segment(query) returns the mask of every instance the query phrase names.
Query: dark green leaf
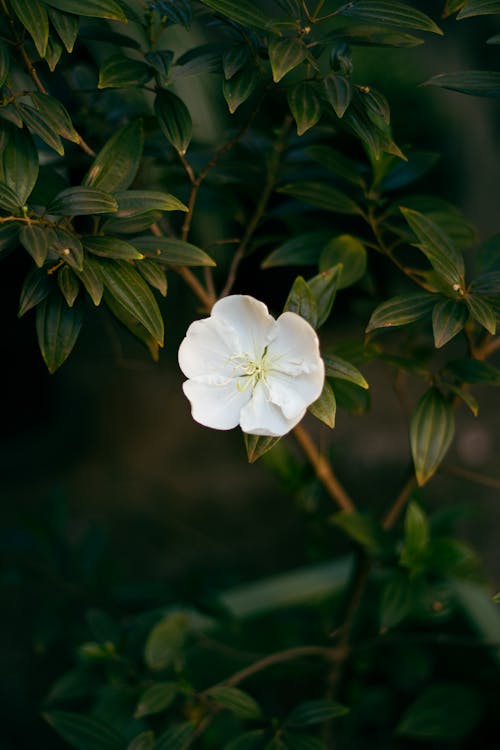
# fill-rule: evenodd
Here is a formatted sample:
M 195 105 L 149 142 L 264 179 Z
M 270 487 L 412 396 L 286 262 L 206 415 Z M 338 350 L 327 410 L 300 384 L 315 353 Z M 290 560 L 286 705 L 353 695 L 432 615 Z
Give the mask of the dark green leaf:
M 314 83 L 309 81 L 305 81 L 297 84 L 287 91 L 287 97 L 290 110 L 296 122 L 297 134 L 300 136 L 316 124 L 320 118 L 322 111 L 322 105 L 316 94 L 316 88 Z
M 145 56 L 148 63 L 153 66 L 157 74 L 158 79 L 161 86 L 167 86 L 169 79 L 171 66 L 174 58 L 174 53 L 170 50 L 160 50 L 156 51 L 149 51 Z
M 443 17 L 447 17 L 451 15 L 461 9 L 464 4 L 465 0 L 446 0 L 445 5 L 443 12 Z
M 146 190 L 133 190 L 121 191 L 114 192 L 115 197 L 118 202 L 118 210 L 115 218 L 127 218 L 140 215 L 150 211 L 188 211 L 187 206 L 174 196 L 168 193 L 158 191 Z
M 14 248 L 18 246 L 18 240 L 19 228 L 17 222 L 9 222 L 0 226 L 0 258 L 4 257 L 10 253 Z
M 436 164 L 440 157 L 438 153 L 423 151 L 408 154 L 406 162 L 398 160 L 394 168 L 390 170 L 381 182 L 380 188 L 383 192 L 397 190 L 417 180 L 431 169 Z
M 20 212 L 21 202 L 14 190 L 6 184 L 0 181 L 0 208 L 11 214 L 16 214 Z
M 201 74 L 212 73 L 221 73 L 220 45 L 207 43 L 190 49 L 179 57 L 176 61 L 175 65 L 171 70 L 171 79 L 174 81 L 178 79 Z
M 146 256 L 159 262 L 173 265 L 194 266 L 215 266 L 215 262 L 202 250 L 191 244 L 174 238 L 166 237 L 148 237 L 142 236 L 131 239 L 131 243 Z
M 102 18 L 126 22 L 127 18 L 118 3 L 113 0 L 85 0 L 85 4 L 78 0 L 45 0 L 46 4 L 58 10 L 83 16 Z
M 63 52 L 63 47 L 58 40 L 53 37 L 49 37 L 47 45 L 46 53 L 44 58 L 51 72 L 55 72 L 54 71 L 58 64 Z
M 361 165 L 332 148 L 328 146 L 318 145 L 307 147 L 306 154 L 310 157 L 332 172 L 339 178 L 358 186 L 363 187 L 365 183 L 364 179 L 361 173 Z
M 308 407 L 308 411 L 325 424 L 332 429 L 335 427 L 336 409 L 336 401 L 334 392 L 331 386 L 327 380 L 325 380 L 322 392 L 319 398 Z
M 93 262 L 90 258 L 86 258 L 83 268 L 79 271 L 75 268 L 74 270 L 91 298 L 95 306 L 99 306 L 103 295 L 104 285 L 98 269 L 98 264 Z
M 385 25 L 431 32 L 442 35 L 442 31 L 430 17 L 408 5 L 390 0 L 360 0 L 354 3 L 348 3 L 339 10 L 340 15 L 355 17 L 367 22 L 381 26 Z
M 68 231 L 58 228 L 54 228 L 48 232 L 48 239 L 49 249 L 53 250 L 67 263 L 75 270 L 81 271 L 83 264 L 83 247 L 78 237 Z
M 256 7 L 254 3 L 249 0 L 238 0 L 238 4 L 231 0 L 202 0 L 203 4 L 220 14 L 235 21 L 248 28 L 265 30 L 272 26 L 273 20 Z
M 257 87 L 260 81 L 260 76 L 256 67 L 252 64 L 248 64 L 230 78 L 223 81 L 223 95 L 231 115 L 235 112 L 240 105 L 248 99 Z
M 364 106 L 367 112 L 374 114 L 376 118 L 380 118 L 383 119 L 387 126 L 390 122 L 390 106 L 385 96 L 371 87 L 361 88 L 360 93 L 362 94 Z
M 309 322 L 311 326 L 316 327 L 318 318 L 318 309 L 315 296 L 309 285 L 302 276 L 298 276 L 295 280 L 285 303 L 284 312 L 293 312 L 299 315 Z
M 325 230 L 321 231 L 309 232 L 294 237 L 281 245 L 269 254 L 262 264 L 262 268 L 268 268 L 280 266 L 291 266 L 314 265 L 319 261 L 320 254 L 322 249 L 331 237 L 331 232 Z
M 78 35 L 79 27 L 79 17 L 69 13 L 62 12 L 49 6 L 48 11 L 50 20 L 56 30 L 68 53 L 73 51 L 74 44 Z
M 21 292 L 18 315 L 20 317 L 37 305 L 48 296 L 53 288 L 51 279 L 46 272 L 37 268 L 33 268 L 27 275 L 24 281 Z
M 457 16 L 457 20 L 461 20 L 466 18 L 483 15 L 494 14 L 500 14 L 500 0 L 466 0 L 461 11 Z
M 269 58 L 274 82 L 277 83 L 290 71 L 297 67 L 307 56 L 307 49 L 303 41 L 296 37 L 286 38 L 272 38 L 268 48 Z
M 249 463 L 254 463 L 277 444 L 281 438 L 279 437 L 270 437 L 253 435 L 244 433 L 244 440 Z
M 495 385 L 500 385 L 500 370 L 489 363 L 469 358 L 458 359 L 448 363 L 447 368 L 452 374 L 462 382 L 472 384 Z
M 400 563 L 414 572 L 418 571 L 427 553 L 430 539 L 429 523 L 426 515 L 417 503 L 411 501 L 407 508 L 405 516 L 405 532 L 404 541 L 400 555 Z
M 85 186 L 102 190 L 106 192 L 114 192 L 120 190 L 126 190 L 132 183 L 137 173 L 142 155 L 143 143 L 142 120 L 134 120 L 121 128 L 110 138 L 99 152 L 82 183 Z
M 321 254 L 319 261 L 319 269 L 323 271 L 337 264 L 342 264 L 342 270 L 338 284 L 338 288 L 342 289 L 352 285 L 362 278 L 366 270 L 367 257 L 366 250 L 361 241 L 351 235 L 345 234 L 334 238 L 326 245 Z
M 10 3 L 16 15 L 32 38 L 38 53 L 42 59 L 45 55 L 47 46 L 49 29 L 49 24 L 46 6 L 37 0 L 10 0 Z
M 148 668 L 155 671 L 160 671 L 168 667 L 181 657 L 187 635 L 188 620 L 186 615 L 180 612 L 176 612 L 167 616 L 153 627 L 149 635 L 146 642 L 144 654 L 144 658 Z
M 417 481 L 419 486 L 423 486 L 435 473 L 446 453 L 453 439 L 455 427 L 454 413 L 450 402 L 445 399 L 439 391 L 431 387 L 421 398 L 411 418 L 410 433 L 411 448 L 414 462 Z
M 9 49 L 8 45 L 4 42 L 0 41 L 0 87 L 2 87 L 5 83 L 9 74 L 10 68 L 10 56 Z
M 112 213 L 117 211 L 118 205 L 114 197 L 110 194 L 101 190 L 85 187 L 71 187 L 62 191 L 52 200 L 47 209 L 49 214 L 68 216 L 107 213 Z
M 236 45 L 231 47 L 224 53 L 222 61 L 224 74 L 225 79 L 229 80 L 238 72 L 242 69 L 249 60 L 250 56 L 250 49 L 245 45 Z
M 64 265 L 59 270 L 57 274 L 57 282 L 60 290 L 67 304 L 71 308 L 73 306 L 78 295 L 80 287 L 78 281 L 70 267 L 68 265 Z
M 465 298 L 466 303 L 472 317 L 478 322 L 493 336 L 496 332 L 496 317 L 495 310 L 491 307 L 489 303 L 480 296 L 475 294 L 467 294 Z
M 53 293 L 39 304 L 36 309 L 36 329 L 39 346 L 44 360 L 50 373 L 54 373 L 64 362 L 72 351 L 81 329 L 83 320 L 81 309 L 77 306 L 69 308 L 60 293 Z M 51 722 L 55 729 L 70 742 L 69 736 L 65 736 L 56 723 Z
M 43 715 L 45 719 L 61 737 L 78 750 L 123 750 L 124 740 L 114 727 L 103 720 L 65 711 L 53 711 Z
M 179 97 L 172 93 L 167 91 L 159 91 L 155 100 L 154 107 L 161 129 L 166 138 L 171 144 L 181 155 L 185 154 L 191 140 L 192 134 L 192 121 L 189 111 L 184 103 Z
M 352 99 L 353 89 L 350 80 L 345 76 L 331 72 L 323 80 L 323 85 L 326 97 L 338 118 L 342 118 L 344 115 Z
M 316 735 L 297 732 L 284 731 L 283 734 L 276 738 L 276 744 L 272 745 L 273 750 L 281 750 L 281 748 L 285 748 L 285 750 L 328 750 L 322 739 Z
M 461 289 L 464 283 L 464 263 L 462 255 L 453 245 L 450 240 L 437 224 L 427 216 L 417 211 L 401 207 L 401 212 L 419 241 L 416 245 L 426 256 L 436 272 L 449 283 L 454 291 Z
M 136 216 L 122 218 L 116 217 L 117 212 L 113 216 L 106 220 L 102 227 L 107 233 L 116 234 L 136 234 L 145 230 L 162 218 L 162 212 L 158 211 L 147 211 Z
M 436 300 L 433 295 L 424 293 L 418 293 L 418 294 L 404 295 L 392 298 L 383 303 L 376 308 L 372 314 L 366 329 L 367 333 L 375 329 L 406 325 L 430 314 Z
M 195 731 L 195 725 L 190 722 L 184 722 L 186 723 L 179 724 L 170 728 L 157 739 L 155 750 L 178 750 L 191 738 Z
M 478 723 L 482 714 L 481 700 L 476 688 L 470 685 L 450 682 L 434 684 L 421 693 L 416 699 L 406 710 L 396 730 L 398 735 L 423 740 L 436 740 L 450 742 L 456 742 L 466 736 Z
M 73 125 L 70 117 L 64 106 L 56 99 L 48 95 L 37 92 L 31 92 L 30 95 L 33 103 L 39 111 L 49 127 L 61 136 L 75 143 L 79 143 L 80 138 Z
M 278 189 L 278 192 L 286 194 L 311 205 L 317 208 L 336 213 L 347 214 L 356 214 L 360 213 L 360 208 L 350 197 L 336 188 L 321 182 L 293 182 L 285 185 Z
M 265 735 L 264 730 L 258 729 L 259 730 L 254 730 L 241 735 L 231 740 L 228 744 L 224 745 L 223 750 L 261 750 L 263 740 Z
M 398 573 L 391 576 L 391 577 L 383 587 L 380 605 L 380 627 L 383 632 L 396 626 L 408 616 L 412 610 L 415 597 L 414 588 L 409 578 Z
M 162 317 L 156 301 L 150 289 L 135 269 L 127 263 L 101 259 L 99 266 L 105 288 L 129 314 L 138 320 L 157 342 L 161 347 L 163 344 L 164 330 Z
M 86 249 L 95 255 L 103 257 L 126 260 L 139 260 L 144 257 L 133 245 L 121 239 L 113 237 L 96 235 L 88 235 L 83 238 L 83 242 Z
M 36 109 L 22 103 L 16 104 L 18 112 L 21 116 L 23 121 L 30 131 L 37 135 L 60 155 L 64 155 L 64 147 L 60 138 L 56 131 L 48 124 L 44 116 Z
M 179 690 L 179 684 L 175 682 L 158 682 L 146 689 L 141 695 L 134 714 L 134 718 L 140 718 L 144 716 L 158 713 L 163 711 L 172 704 Z
M 500 72 L 492 71 L 470 70 L 450 73 L 439 74 L 426 81 L 425 85 L 434 86 L 451 90 L 475 96 L 496 97 L 500 96 Z
M 165 297 L 167 293 L 167 281 L 165 269 L 153 260 L 143 259 L 140 263 L 136 264 L 136 268 L 141 275 L 148 284 L 159 291 L 161 295 Z
M 369 390 L 363 389 L 346 380 L 337 380 L 335 384 L 335 393 L 337 405 L 345 409 L 350 413 L 354 415 L 359 415 L 367 413 L 370 407 L 370 400 Z
M 121 54 L 117 54 L 106 60 L 102 65 L 99 72 L 98 89 L 113 88 L 120 88 L 139 87 L 148 82 L 152 76 L 151 68 L 147 64 L 142 61 L 129 58 Z
M 318 328 L 326 322 L 331 312 L 338 287 L 343 267 L 339 264 L 322 271 L 307 282 L 310 289 L 316 301 L 317 311 L 317 321 L 316 326 Z
M 493 271 L 482 275 L 475 278 L 471 286 L 471 290 L 475 295 L 490 296 L 500 296 L 500 271 Z
M 157 363 L 159 356 L 159 346 L 158 342 L 149 332 L 137 317 L 129 311 L 129 308 L 124 307 L 114 296 L 104 289 L 103 298 L 106 305 L 118 321 L 136 338 L 146 346 L 153 360 Z
M 286 719 L 286 724 L 289 726 L 299 727 L 310 726 L 324 722 L 345 715 L 349 712 L 349 708 L 335 701 L 323 699 L 325 700 L 313 700 L 304 702 L 295 707 Z
M 331 518 L 331 522 L 340 528 L 349 537 L 362 547 L 372 554 L 379 554 L 381 547 L 381 533 L 379 528 L 372 518 L 364 514 L 357 512 L 340 511 L 334 514 Z
M 23 206 L 32 191 L 37 179 L 39 167 L 38 154 L 32 138 L 28 131 L 24 129 L 14 129 L 2 154 L 3 170 L 5 182 L 17 195 Z
M 145 731 L 140 734 L 127 746 L 126 750 L 155 750 L 156 745 L 154 732 L 150 731 Z
M 205 694 L 214 701 L 216 705 L 229 710 L 236 716 L 241 719 L 257 719 L 261 718 L 262 714 L 260 707 L 252 696 L 238 688 L 230 686 L 221 686 L 210 689 Z
M 469 315 L 466 305 L 461 301 L 457 301 L 449 299 L 437 303 L 433 309 L 432 320 L 434 340 L 436 348 L 442 347 L 463 329 L 468 319 Z
M 333 354 L 325 354 L 323 357 L 325 365 L 326 376 L 334 378 L 348 381 L 364 389 L 368 389 L 369 385 L 360 371 L 353 365 L 349 362 Z

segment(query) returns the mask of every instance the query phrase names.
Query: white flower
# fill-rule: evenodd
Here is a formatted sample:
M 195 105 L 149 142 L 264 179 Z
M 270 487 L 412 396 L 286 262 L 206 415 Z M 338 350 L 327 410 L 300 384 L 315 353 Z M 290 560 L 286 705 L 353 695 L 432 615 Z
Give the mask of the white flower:
M 275 320 L 269 313 L 265 304 L 250 296 L 232 295 L 219 300 L 214 306 L 210 317 L 191 323 L 179 350 L 179 362 L 181 369 L 188 379 L 183 385 L 184 392 L 191 403 L 193 420 L 211 428 L 227 430 L 240 425 L 243 431 L 254 435 L 281 436 L 290 431 L 303 417 L 309 405 L 319 398 L 324 384 L 324 363 L 320 356 L 318 337 L 308 322 L 294 312 L 285 312 Z

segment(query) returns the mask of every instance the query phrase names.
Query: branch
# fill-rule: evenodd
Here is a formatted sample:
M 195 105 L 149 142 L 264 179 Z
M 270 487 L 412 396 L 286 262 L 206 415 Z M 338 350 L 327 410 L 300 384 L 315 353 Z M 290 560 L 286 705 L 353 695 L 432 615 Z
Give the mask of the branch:
M 458 466 L 444 464 L 439 467 L 439 471 L 452 476 L 460 477 L 471 482 L 495 489 L 500 490 L 500 479 L 481 474 L 481 473 L 468 470 Z
M 394 527 L 406 504 L 416 484 L 416 480 L 413 470 L 411 474 L 391 507 L 386 514 L 382 522 L 382 527 L 384 531 L 389 531 Z

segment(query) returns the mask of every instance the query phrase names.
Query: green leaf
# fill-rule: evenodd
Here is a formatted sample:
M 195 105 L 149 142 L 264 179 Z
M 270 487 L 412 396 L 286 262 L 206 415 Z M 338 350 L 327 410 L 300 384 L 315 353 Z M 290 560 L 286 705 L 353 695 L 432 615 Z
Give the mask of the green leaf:
M 279 246 L 273 251 L 267 257 L 263 262 L 261 267 L 266 269 L 272 267 L 289 266 L 315 265 L 319 260 L 320 254 L 322 249 L 331 237 L 331 232 L 323 230 L 319 231 L 309 232 L 295 236 Z
M 30 92 L 30 97 L 33 103 L 52 130 L 61 136 L 75 143 L 80 143 L 80 138 L 73 125 L 70 117 L 64 106 L 56 99 L 48 95 L 37 92 Z
M 59 270 L 57 274 L 57 282 L 60 290 L 68 306 L 71 308 L 74 304 L 79 292 L 80 288 L 78 281 L 70 267 L 68 265 L 64 265 Z
M 250 49 L 245 45 L 236 45 L 229 48 L 224 54 L 222 59 L 223 69 L 225 79 L 229 80 L 244 67 L 249 60 L 250 56 Z
M 138 318 L 126 308 L 113 296 L 104 288 L 103 297 L 105 304 L 120 323 L 137 339 L 146 346 L 153 360 L 157 362 L 159 358 L 159 342 L 150 333 Z
M 114 727 L 103 720 L 65 711 L 54 711 L 43 714 L 44 718 L 61 737 L 78 750 L 123 750 L 124 740 Z
M 21 206 L 21 201 L 13 189 L 3 182 L 0 182 L 0 208 L 11 214 L 16 214 L 20 212 Z
M 397 735 L 422 740 L 431 740 L 451 742 L 459 741 L 464 737 L 478 724 L 483 712 L 480 696 L 476 688 L 466 684 L 447 682 L 435 684 L 425 689 L 406 710 L 396 730 Z
M 150 289 L 135 269 L 127 263 L 101 259 L 99 266 L 100 272 L 106 289 L 128 313 L 139 321 L 161 347 L 163 345 L 164 331 L 163 320 L 156 301 Z
M 230 711 L 239 718 L 249 720 L 262 718 L 262 713 L 258 704 L 252 696 L 238 688 L 230 686 L 219 686 L 206 691 L 206 695 L 214 701 L 217 705 Z
M 37 268 L 32 268 L 25 278 L 21 291 L 20 298 L 18 317 L 23 316 L 26 312 L 34 307 L 47 297 L 53 288 L 53 285 L 50 278 L 45 271 L 42 271 Z
M 336 409 L 336 401 L 334 392 L 331 386 L 327 380 L 325 380 L 322 392 L 319 398 L 308 407 L 308 411 L 314 416 L 332 429 L 335 427 Z
M 471 290 L 474 294 L 478 294 L 484 296 L 500 296 L 500 271 L 493 271 L 481 275 L 475 278 L 471 285 Z
M 500 0 L 466 0 L 466 2 L 461 4 L 464 6 L 457 16 L 457 20 L 460 20 L 476 16 L 492 14 L 500 14 Z
M 83 320 L 82 312 L 78 306 L 69 308 L 60 293 L 53 293 L 39 304 L 36 309 L 36 328 L 39 347 L 45 362 L 50 373 L 54 373 L 64 362 L 72 351 L 81 329 Z
M 471 384 L 494 385 L 500 385 L 500 369 L 487 362 L 477 360 L 469 358 L 458 359 L 448 363 L 446 369 L 452 373 L 456 378 L 462 382 Z
M 131 239 L 131 243 L 147 257 L 156 260 L 161 263 L 165 263 L 173 265 L 192 266 L 215 266 L 215 262 L 203 251 L 197 247 L 189 243 L 174 238 L 166 237 L 149 237 L 142 236 Z
M 365 108 L 368 113 L 372 113 L 377 118 L 381 118 L 388 126 L 390 122 L 390 106 L 385 96 L 371 87 L 367 87 L 360 90 L 363 98 L 363 103 Z
M 20 102 L 16 107 L 23 121 L 28 128 L 39 137 L 60 155 L 64 155 L 64 147 L 60 138 L 56 131 L 48 124 L 44 116 L 38 110 Z
M 354 3 L 348 3 L 339 10 L 339 15 L 358 18 L 364 21 L 381 26 L 395 26 L 401 28 L 409 28 L 443 35 L 442 31 L 430 17 L 408 5 L 390 0 L 360 0 Z
M 17 222 L 9 222 L 0 227 L 0 258 L 6 257 L 12 250 L 18 246 L 18 240 L 19 228 Z
M 384 632 L 396 626 L 406 618 L 412 612 L 415 596 L 415 592 L 414 587 L 408 577 L 398 573 L 391 576 L 383 588 L 381 597 L 379 614 L 380 620 L 380 630 Z
M 269 58 L 274 82 L 277 83 L 290 71 L 297 67 L 307 57 L 307 48 L 302 40 L 295 37 L 288 38 L 278 37 L 271 40 L 268 48 Z
M 155 99 L 154 108 L 162 131 L 168 141 L 181 155 L 185 154 L 191 140 L 192 134 L 192 121 L 189 111 L 183 101 L 176 95 L 168 91 L 159 91 Z
M 287 97 L 290 110 L 295 120 L 297 129 L 297 135 L 301 136 L 318 122 L 322 113 L 322 105 L 316 93 L 316 88 L 314 83 L 309 81 L 304 81 L 297 84 L 287 91 Z
M 469 316 L 467 308 L 463 301 L 459 301 L 448 299 L 435 304 L 432 314 L 432 320 L 434 340 L 436 348 L 440 348 L 446 344 L 464 328 Z
M 32 38 L 38 53 L 42 59 L 45 55 L 47 47 L 49 29 L 49 24 L 46 6 L 37 0 L 10 0 L 10 4 L 19 20 L 28 32 Z
M 430 536 L 429 523 L 426 515 L 418 504 L 414 502 L 410 502 L 407 508 L 405 516 L 405 532 L 404 541 L 400 555 L 400 563 L 404 566 L 415 572 L 419 569 L 428 551 Z
M 284 312 L 293 312 L 299 315 L 309 322 L 312 327 L 316 328 L 318 317 L 318 309 L 315 296 L 311 288 L 302 276 L 298 276 L 295 280 L 285 303 Z
M 427 316 L 431 311 L 435 303 L 435 297 L 427 293 L 417 293 L 419 294 L 403 295 L 394 297 L 384 302 L 375 309 L 370 318 L 366 331 L 368 333 L 375 329 L 399 326 L 408 324 Z
M 48 231 L 48 239 L 49 249 L 54 251 L 67 263 L 75 270 L 80 271 L 83 265 L 83 247 L 78 237 L 68 231 L 59 228 L 55 228 Z
M 154 731 L 144 731 L 132 740 L 132 742 L 128 745 L 126 750 L 155 750 L 156 745 Z
M 157 740 L 155 750 L 178 750 L 183 747 L 186 742 L 191 738 L 195 731 L 195 725 L 190 722 L 185 722 L 172 727 L 162 734 Z
M 223 748 L 223 750 L 261 750 L 263 740 L 265 735 L 264 730 L 258 729 L 259 730 L 254 730 L 241 735 L 229 741 Z
M 9 140 L 2 154 L 2 163 L 5 182 L 17 195 L 23 206 L 32 191 L 37 179 L 39 170 L 38 153 L 31 136 L 25 128 L 21 129 L 16 128 L 11 132 Z
M 85 4 L 79 0 L 45 0 L 46 4 L 60 11 L 88 17 L 94 17 L 125 22 L 127 22 L 127 18 L 120 6 L 115 0 L 85 0 Z
M 335 701 L 323 699 L 325 700 L 312 700 L 301 703 L 293 709 L 286 719 L 287 726 L 302 727 L 315 725 L 345 715 L 349 712 L 349 708 Z
M 275 750 L 280 750 L 283 748 L 286 750 L 327 750 L 326 746 L 323 741 L 316 735 L 294 732 L 285 731 L 276 738 L 276 744 L 273 743 L 271 747 Z
M 63 52 L 63 47 L 57 39 L 53 37 L 49 37 L 47 47 L 46 53 L 44 58 L 51 72 L 55 72 L 54 71 L 58 64 Z
M 0 88 L 4 85 L 6 81 L 10 71 L 10 56 L 9 49 L 8 45 L 4 42 L 0 41 Z
M 137 173 L 141 159 L 143 147 L 143 129 L 141 120 L 134 120 L 121 128 L 108 140 L 98 154 L 83 181 L 82 185 L 112 193 L 119 190 L 126 190 L 132 183 Z
M 140 215 L 149 211 L 188 211 L 188 207 L 173 195 L 159 191 L 145 190 L 131 190 L 121 191 L 114 192 L 115 197 L 118 202 L 118 210 L 115 218 L 128 218 Z
M 489 303 L 480 296 L 475 294 L 466 294 L 465 299 L 466 303 L 472 317 L 484 327 L 491 335 L 495 335 L 496 331 L 496 316 L 495 311 Z
M 147 667 L 151 670 L 156 671 L 161 671 L 168 667 L 181 656 L 186 641 L 188 620 L 184 613 L 176 612 L 167 616 L 153 627 L 147 639 L 145 646 L 144 656 Z
M 230 113 L 234 114 L 238 107 L 248 99 L 257 87 L 260 81 L 260 75 L 257 68 L 252 64 L 248 64 L 230 78 L 223 80 L 223 95 L 228 107 Z
M 367 413 L 370 408 L 370 398 L 369 391 L 365 389 L 361 389 L 357 386 L 350 382 L 345 380 L 338 380 L 335 384 L 335 393 L 337 405 L 345 409 L 350 413 L 354 415 L 359 415 Z
M 270 18 L 255 6 L 255 3 L 248 0 L 238 0 L 238 4 L 231 0 L 202 0 L 202 3 L 218 13 L 239 23 L 243 26 L 251 29 L 266 30 L 272 26 L 274 19 Z
M 142 61 L 129 58 L 121 54 L 117 54 L 107 59 L 102 65 L 99 72 L 98 89 L 113 88 L 122 88 L 139 87 L 148 82 L 152 76 L 151 68 L 147 64 Z
M 260 436 L 244 433 L 244 439 L 248 462 L 252 465 L 254 463 L 277 444 L 281 438 L 279 437 L 272 437 Z
M 464 282 L 464 263 L 462 255 L 453 245 L 449 239 L 436 223 L 427 216 L 414 210 L 401 207 L 401 212 L 420 242 L 414 244 L 422 251 L 438 274 L 451 285 L 454 291 L 463 288 Z
M 52 7 L 48 7 L 48 12 L 50 20 L 66 49 L 68 53 L 71 53 L 78 35 L 79 29 L 79 17 L 69 13 L 62 12 Z M 84 16 L 84 12 L 79 11 Z
M 136 234 L 149 228 L 153 224 L 159 221 L 162 217 L 162 212 L 158 211 L 147 211 L 133 216 L 120 218 L 117 211 L 114 215 L 107 219 L 102 226 L 103 230 L 111 234 Z
M 336 213 L 347 214 L 358 214 L 362 212 L 359 207 L 351 198 L 341 191 L 327 184 L 319 182 L 294 182 L 285 185 L 279 188 L 278 192 L 286 194 L 311 205 L 317 208 Z
M 96 235 L 88 235 L 83 238 L 84 247 L 93 254 L 98 256 L 126 260 L 139 260 L 145 257 L 132 245 L 124 240 L 113 237 Z
M 104 284 L 98 269 L 98 265 L 89 258 L 87 256 L 83 267 L 81 270 L 73 269 L 81 281 L 87 292 L 91 298 L 95 306 L 99 306 L 103 295 L 104 288 Z
M 162 296 L 165 297 L 167 293 L 167 280 L 165 271 L 166 270 L 153 260 L 144 259 L 139 263 L 135 265 L 137 270 L 148 284 L 159 291 Z
M 396 164 L 381 181 L 380 186 L 381 191 L 386 192 L 396 190 L 414 182 L 433 168 L 438 161 L 440 157 L 439 153 L 424 151 L 420 151 L 408 154 L 407 161 L 398 160 Z
M 47 211 L 50 214 L 61 215 L 66 216 L 111 213 L 116 212 L 118 208 L 117 200 L 110 194 L 104 191 L 93 188 L 85 187 L 70 187 L 58 193 L 48 206 Z
M 352 100 L 353 90 L 351 82 L 348 77 L 331 72 L 322 81 L 325 94 L 328 101 L 338 118 L 342 118 Z
M 334 514 L 331 518 L 331 522 L 340 528 L 345 534 L 370 553 L 375 555 L 379 554 L 382 546 L 381 533 L 379 528 L 372 518 L 364 514 L 357 512 L 340 511 Z
M 446 0 L 444 9 L 443 10 L 443 17 L 447 17 L 451 15 L 461 9 L 464 4 L 465 0 Z
M 424 85 L 434 86 L 475 96 L 494 97 L 500 96 L 500 72 L 493 71 L 471 70 L 466 71 L 461 71 L 439 74 L 426 81 Z
M 342 272 L 342 267 L 340 263 L 312 277 L 307 283 L 316 301 L 317 311 L 317 321 L 316 326 L 318 328 L 326 322 L 331 312 Z
M 360 371 L 353 365 L 344 359 L 332 354 L 325 354 L 323 357 L 325 365 L 326 376 L 347 381 L 352 383 L 364 389 L 368 389 L 370 386 Z
M 362 278 L 366 272 L 367 256 L 366 250 L 361 241 L 351 235 L 344 234 L 333 238 L 326 246 L 321 253 L 319 261 L 319 269 L 323 271 L 337 264 L 342 264 L 342 272 L 338 284 L 339 289 L 345 288 L 354 284 Z
M 162 682 L 156 683 L 145 690 L 141 695 L 134 714 L 134 718 L 140 718 L 144 716 L 162 712 L 172 704 L 179 690 L 179 684 L 175 682 Z
M 454 413 L 450 402 L 445 399 L 439 391 L 434 388 L 429 388 L 419 401 L 411 419 L 410 430 L 410 440 L 417 481 L 419 486 L 423 486 L 434 474 L 442 461 L 453 439 L 455 427 Z

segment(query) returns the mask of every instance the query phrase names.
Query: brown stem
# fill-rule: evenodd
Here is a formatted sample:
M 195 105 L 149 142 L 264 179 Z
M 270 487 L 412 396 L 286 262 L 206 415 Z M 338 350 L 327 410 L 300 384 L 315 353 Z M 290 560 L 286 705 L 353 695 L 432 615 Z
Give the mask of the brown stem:
M 416 484 L 416 479 L 413 470 L 412 472 L 393 504 L 386 514 L 382 522 L 382 527 L 385 531 L 389 531 L 394 527 L 406 504 Z
M 331 466 L 325 457 L 320 453 L 310 435 L 304 427 L 299 424 L 292 430 L 296 439 L 314 468 L 317 478 L 323 485 L 330 496 L 342 510 L 350 513 L 356 510 L 354 503 L 335 475 Z
M 439 469 L 440 472 L 465 479 L 471 482 L 495 489 L 500 490 L 500 479 L 484 475 L 478 472 L 471 471 L 458 466 L 443 464 Z

